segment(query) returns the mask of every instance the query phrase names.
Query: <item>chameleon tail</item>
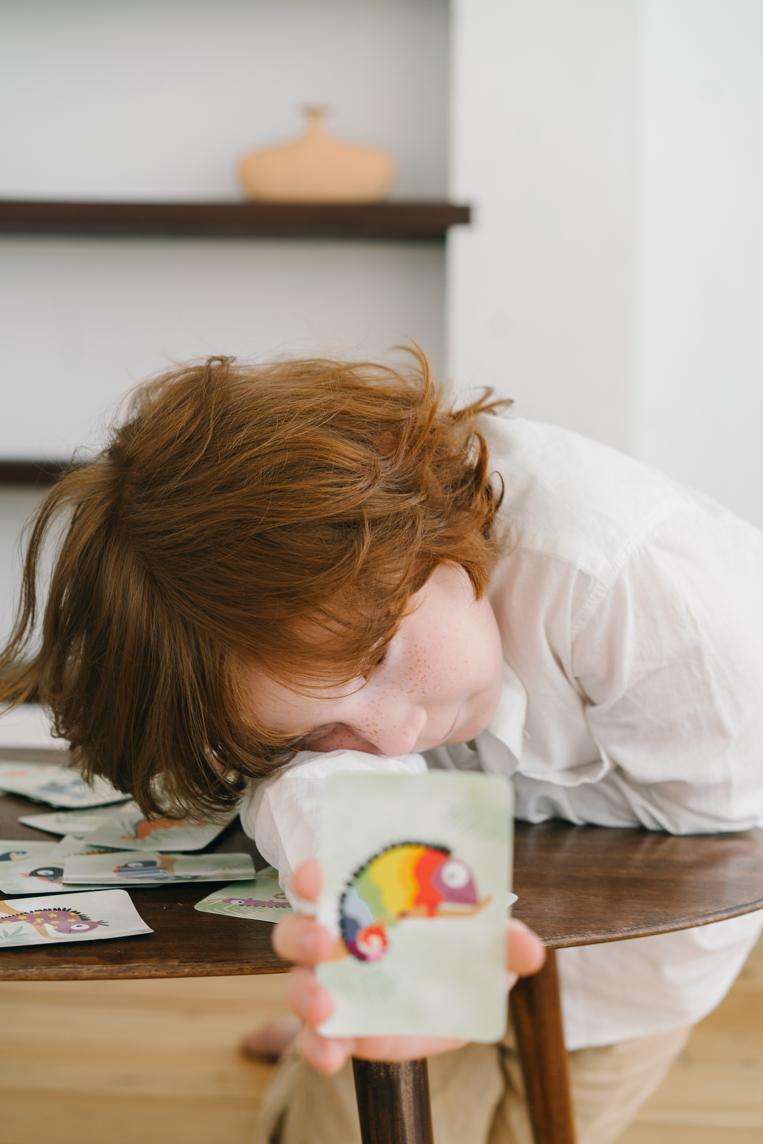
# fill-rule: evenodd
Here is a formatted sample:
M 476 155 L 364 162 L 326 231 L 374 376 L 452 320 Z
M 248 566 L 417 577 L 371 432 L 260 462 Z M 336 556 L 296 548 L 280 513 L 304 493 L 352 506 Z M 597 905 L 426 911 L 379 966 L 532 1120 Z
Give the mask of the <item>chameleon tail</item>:
M 380 959 L 385 955 L 388 945 L 388 940 L 386 928 L 382 922 L 377 921 L 363 927 L 352 917 L 345 916 L 341 922 L 341 932 L 344 943 L 351 955 L 362 961 L 375 961 Z

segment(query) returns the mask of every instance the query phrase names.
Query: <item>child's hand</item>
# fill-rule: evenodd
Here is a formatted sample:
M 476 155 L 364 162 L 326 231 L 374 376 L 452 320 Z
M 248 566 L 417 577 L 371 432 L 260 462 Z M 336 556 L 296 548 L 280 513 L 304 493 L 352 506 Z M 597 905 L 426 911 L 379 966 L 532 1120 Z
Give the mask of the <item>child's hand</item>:
M 296 964 L 290 975 L 289 998 L 291 1008 L 304 1024 L 296 1043 L 300 1054 L 316 1070 L 327 1075 L 338 1073 L 349 1056 L 372 1060 L 397 1061 L 420 1058 L 460 1047 L 465 1041 L 431 1036 L 377 1036 L 346 1038 L 320 1036 L 315 1029 L 330 1016 L 333 1010 L 332 998 L 316 979 L 314 969 L 317 964 L 330 958 L 336 943 L 327 930 L 305 915 L 291 914 L 276 925 L 273 940 L 275 950 L 283 958 Z M 511 920 L 507 927 L 507 965 L 510 987 L 518 976 L 532 974 L 541 968 L 546 953 L 539 938 L 520 922 Z M 311 902 L 317 899 L 321 886 L 321 870 L 318 860 L 311 860 L 297 868 L 293 877 L 294 890 L 302 898 Z

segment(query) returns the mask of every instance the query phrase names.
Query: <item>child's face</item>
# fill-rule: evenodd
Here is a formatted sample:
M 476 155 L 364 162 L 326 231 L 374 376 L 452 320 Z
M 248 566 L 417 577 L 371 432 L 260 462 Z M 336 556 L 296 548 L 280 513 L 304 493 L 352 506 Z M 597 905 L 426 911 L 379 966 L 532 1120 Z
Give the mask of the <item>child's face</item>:
M 502 647 L 494 612 L 486 597 L 476 601 L 470 579 L 461 567 L 444 563 L 436 568 L 422 589 L 412 598 L 415 609 L 403 619 L 382 661 L 365 680 L 360 678 L 341 688 L 326 687 L 303 695 L 271 679 L 258 669 L 248 669 L 246 681 L 252 715 L 272 730 L 299 738 L 304 749 L 326 752 L 338 749 L 351 749 L 394 757 L 444 744 L 469 741 L 487 726 L 497 707 L 502 681 Z

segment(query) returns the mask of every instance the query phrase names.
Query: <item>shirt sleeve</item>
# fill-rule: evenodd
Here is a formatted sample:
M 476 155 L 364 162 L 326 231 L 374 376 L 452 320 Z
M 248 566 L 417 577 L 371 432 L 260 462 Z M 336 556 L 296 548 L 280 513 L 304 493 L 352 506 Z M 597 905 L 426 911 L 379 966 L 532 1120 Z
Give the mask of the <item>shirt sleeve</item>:
M 627 801 L 637 820 L 647 827 L 683 834 L 746 829 L 763 824 L 763 533 L 709 502 L 711 507 L 688 506 L 669 516 L 633 551 L 573 642 L 573 671 L 587 703 L 586 714 L 591 733 L 610 770 L 605 781 Z
M 345 772 L 423 773 L 428 769 L 422 755 L 413 754 L 397 758 L 373 755 L 356 751 L 338 750 L 331 752 L 300 752 L 290 765 L 270 778 L 252 785 L 241 806 L 240 817 L 243 831 L 255 841 L 259 853 L 278 871 L 280 884 L 294 909 L 301 904 L 291 888 L 292 872 L 298 865 L 319 853 L 319 817 L 321 784 L 327 775 Z

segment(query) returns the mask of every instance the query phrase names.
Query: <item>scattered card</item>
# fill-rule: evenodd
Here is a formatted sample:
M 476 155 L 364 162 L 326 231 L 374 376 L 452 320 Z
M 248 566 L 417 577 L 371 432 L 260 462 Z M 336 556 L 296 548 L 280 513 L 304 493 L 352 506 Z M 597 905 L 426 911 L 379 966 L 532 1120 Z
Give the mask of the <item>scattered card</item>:
M 105 885 L 113 884 L 147 886 L 181 882 L 251 880 L 255 874 L 252 856 L 242 853 L 228 853 L 204 855 L 191 855 L 126 851 L 118 852 L 112 851 L 106 854 L 83 855 L 67 858 L 64 864 L 63 881 L 68 885 L 84 882 Z
M 239 917 L 268 922 L 276 922 L 292 911 L 286 896 L 279 885 L 277 872 L 270 866 L 257 873 L 253 881 L 239 882 L 225 886 L 215 891 L 194 906 L 197 911 Z
M 236 815 L 235 809 L 217 819 L 163 818 L 146 819 L 137 805 L 132 803 L 122 807 L 106 821 L 88 833 L 88 841 L 125 850 L 183 852 L 201 850 L 217 837 L 223 831 Z
M 64 863 L 67 856 L 88 853 L 101 853 L 95 848 L 89 848 L 79 838 L 67 837 L 58 842 L 37 843 L 42 850 L 37 850 L 32 857 L 0 867 L 0 892 L 7 895 L 26 895 L 30 893 L 53 893 L 68 892 L 70 888 L 63 884 Z M 101 884 L 96 881 L 78 888 L 90 890 L 99 889 Z
M 320 858 L 325 878 L 316 916 L 336 937 L 336 957 L 318 966 L 317 977 L 334 999 L 335 1011 L 318 1031 L 327 1036 L 382 1035 L 438 1035 L 492 1043 L 503 1035 L 506 1021 L 505 929 L 512 819 L 511 785 L 502 777 L 478 773 L 434 772 L 424 775 L 341 774 L 325 778 L 322 789 Z
M 64 810 L 34 815 L 24 815 L 19 817 L 19 822 L 53 834 L 66 835 L 86 836 L 99 827 L 109 824 L 123 808 L 114 806 L 105 808 L 98 807 L 82 810 Z
M 0 790 L 21 795 L 33 800 L 44 802 L 57 807 L 82 808 L 126 801 L 127 796 L 118 792 L 107 780 L 97 777 L 91 786 L 71 767 L 55 764 L 44 764 L 2 761 L 0 765 Z
M 16 840 L 0 840 L 0 884 L 2 880 L 2 873 L 5 868 L 3 864 L 9 862 L 32 860 L 39 857 L 44 857 L 56 844 L 49 841 L 31 841 L 14 839 Z
M 140 917 L 135 909 L 128 893 L 122 890 L 109 890 L 93 893 L 71 893 L 64 899 L 41 896 L 19 899 L 9 902 L 0 900 L 0 948 L 51 943 L 112 939 L 154 932 Z

